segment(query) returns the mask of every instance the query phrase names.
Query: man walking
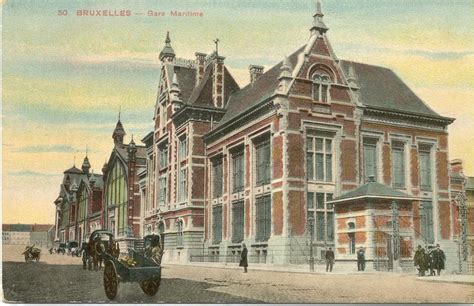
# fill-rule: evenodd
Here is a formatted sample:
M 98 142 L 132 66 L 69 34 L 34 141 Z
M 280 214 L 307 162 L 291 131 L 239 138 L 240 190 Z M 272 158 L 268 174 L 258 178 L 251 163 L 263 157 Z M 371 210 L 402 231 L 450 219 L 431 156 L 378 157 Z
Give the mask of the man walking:
M 424 250 L 421 245 L 418 245 L 418 247 L 415 253 L 414 258 L 414 265 L 417 267 L 419 276 L 425 276 L 425 271 L 427 270 L 428 266 L 428 258 Z
M 358 271 L 364 271 L 365 269 L 365 251 L 363 247 L 361 246 L 359 250 L 357 252 L 357 263 Z
M 445 268 L 445 262 L 446 258 L 444 252 L 440 249 L 440 245 L 438 244 L 437 243 L 435 251 L 434 249 L 433 252 L 434 265 L 437 271 L 437 275 L 439 276 L 440 275 L 440 271 Z
M 334 252 L 333 252 L 331 247 L 329 247 L 328 251 L 327 249 L 325 254 L 326 264 L 326 272 L 332 272 L 334 261 L 335 255 L 334 257 Z

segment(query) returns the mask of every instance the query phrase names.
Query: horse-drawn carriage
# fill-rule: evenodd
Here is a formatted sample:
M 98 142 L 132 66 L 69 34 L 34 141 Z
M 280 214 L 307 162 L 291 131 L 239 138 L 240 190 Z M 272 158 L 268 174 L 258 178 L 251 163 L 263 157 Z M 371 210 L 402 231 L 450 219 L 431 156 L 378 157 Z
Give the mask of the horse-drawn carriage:
M 120 282 L 138 282 L 143 292 L 150 296 L 154 296 L 158 291 L 161 281 L 161 258 L 163 254 L 162 247 L 160 240 L 160 236 L 156 235 L 149 235 L 144 238 L 143 249 L 139 250 L 129 249 L 126 259 L 122 258 L 120 259 L 107 252 L 102 253 L 105 262 L 104 271 L 104 288 L 106 295 L 110 299 L 114 299 L 118 290 L 118 286 Z
M 37 262 L 40 260 L 40 256 L 41 250 L 33 245 L 31 246 L 27 246 L 22 254 L 25 258 L 25 262 L 30 262 L 34 260 Z
M 89 263 L 92 263 L 95 271 L 102 268 L 102 263 L 104 258 L 103 254 L 107 253 L 116 258 L 118 258 L 120 252 L 118 248 L 118 244 L 115 242 L 113 233 L 109 231 L 105 230 L 96 230 L 90 235 L 88 244 L 83 246 L 84 250 L 83 251 L 83 263 L 87 263 L 90 270 L 92 265 Z

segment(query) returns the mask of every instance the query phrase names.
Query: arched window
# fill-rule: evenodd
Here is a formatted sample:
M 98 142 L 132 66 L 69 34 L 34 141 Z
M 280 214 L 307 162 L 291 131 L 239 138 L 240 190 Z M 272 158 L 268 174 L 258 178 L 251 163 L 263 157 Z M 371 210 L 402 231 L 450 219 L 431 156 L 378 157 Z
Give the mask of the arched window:
M 313 74 L 312 78 L 313 82 L 313 100 L 315 101 L 324 102 L 328 102 L 328 100 L 330 100 L 329 94 L 330 84 L 332 82 L 330 76 L 322 72 L 318 72 L 314 74 Z
M 184 225 L 183 220 L 179 219 L 176 222 L 177 234 L 176 238 L 176 242 L 177 246 L 182 246 L 183 244 L 183 231 Z

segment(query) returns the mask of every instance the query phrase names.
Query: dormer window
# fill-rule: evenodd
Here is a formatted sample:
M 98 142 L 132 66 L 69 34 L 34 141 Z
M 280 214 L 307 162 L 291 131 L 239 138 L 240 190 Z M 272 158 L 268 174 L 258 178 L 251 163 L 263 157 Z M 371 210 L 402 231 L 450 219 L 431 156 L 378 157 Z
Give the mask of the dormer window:
M 312 78 L 313 82 L 313 100 L 315 101 L 324 102 L 328 102 L 330 99 L 330 91 L 329 93 L 330 88 L 331 78 L 326 74 L 319 73 L 315 73 Z

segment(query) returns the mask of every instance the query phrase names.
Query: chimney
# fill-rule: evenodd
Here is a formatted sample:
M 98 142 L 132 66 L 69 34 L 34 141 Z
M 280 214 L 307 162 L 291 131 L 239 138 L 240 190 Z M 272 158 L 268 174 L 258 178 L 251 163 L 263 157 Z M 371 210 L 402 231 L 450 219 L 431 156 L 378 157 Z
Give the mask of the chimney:
M 203 78 L 205 69 L 205 59 L 207 55 L 208 54 L 197 52 L 195 54 L 196 58 L 197 68 L 196 77 L 196 81 L 195 86 L 197 86 Z
M 249 66 L 250 78 L 250 83 L 252 84 L 263 74 L 264 68 L 263 66 L 255 65 L 251 65 Z
M 213 103 L 215 107 L 222 108 L 224 107 L 224 61 L 225 57 L 219 56 L 215 51 L 212 61 L 213 68 L 212 83 L 212 91 Z

